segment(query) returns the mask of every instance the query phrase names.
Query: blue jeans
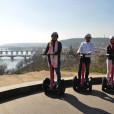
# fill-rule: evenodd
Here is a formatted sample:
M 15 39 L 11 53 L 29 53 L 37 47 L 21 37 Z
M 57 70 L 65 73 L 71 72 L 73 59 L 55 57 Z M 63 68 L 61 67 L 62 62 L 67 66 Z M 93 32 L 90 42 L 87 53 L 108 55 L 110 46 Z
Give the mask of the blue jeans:
M 55 71 L 57 76 L 57 80 L 58 84 L 61 80 L 60 65 L 61 63 L 59 56 L 58 59 L 58 67 L 56 68 L 52 67 L 52 71 L 53 73 L 55 69 Z M 50 65 L 51 64 L 49 55 L 48 57 L 48 61 Z
M 59 83 L 61 80 L 61 76 L 60 69 L 60 65 L 59 63 L 57 68 L 54 68 L 57 76 L 57 82 Z
M 52 71 L 53 73 L 55 69 L 55 71 L 57 76 L 57 82 L 58 84 L 61 80 L 61 76 L 60 69 L 60 63 L 59 63 L 57 68 L 54 68 L 52 65 Z

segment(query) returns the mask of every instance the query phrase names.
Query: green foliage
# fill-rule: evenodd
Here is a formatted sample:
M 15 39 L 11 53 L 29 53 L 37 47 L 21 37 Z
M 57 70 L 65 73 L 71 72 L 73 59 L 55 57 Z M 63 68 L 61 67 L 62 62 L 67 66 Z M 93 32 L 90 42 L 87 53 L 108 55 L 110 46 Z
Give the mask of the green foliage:
M 69 51 L 66 52 L 61 55 L 61 56 L 65 56 L 63 57 L 61 57 L 61 70 L 68 71 L 78 71 L 79 63 L 80 56 L 75 52 L 77 52 L 76 48 L 75 48 L 71 46 L 70 45 Z M 42 56 L 37 53 L 35 54 L 34 55 L 30 61 L 27 61 L 31 63 L 29 64 L 27 64 L 27 66 L 23 68 L 21 68 L 25 62 L 20 62 L 18 66 L 19 71 L 22 72 L 38 71 L 43 70 L 48 70 L 48 65 L 47 58 L 46 56 Z M 106 57 L 101 55 L 94 55 L 94 59 L 96 60 L 92 60 L 90 67 L 90 72 L 91 72 L 104 73 L 102 74 L 106 73 Z
M 47 70 L 48 69 L 47 62 L 47 58 L 45 57 L 40 56 L 42 55 L 35 54 L 34 55 L 31 60 L 30 59 L 27 63 L 27 60 L 23 61 L 22 61 L 17 65 L 17 69 L 16 73 L 24 73 L 22 72 L 26 73 L 24 72 L 30 72 L 43 70 Z
M 61 70 L 72 71 L 78 71 L 79 63 L 79 56 L 80 55 L 76 54 L 77 50 L 71 46 L 70 45 L 69 51 L 65 54 L 66 58 L 63 62 L 62 60 L 61 69 Z M 92 60 L 91 63 L 90 68 L 90 72 L 93 72 L 106 74 L 107 70 L 106 72 L 106 56 L 102 55 L 94 55 L 94 59 L 96 60 Z

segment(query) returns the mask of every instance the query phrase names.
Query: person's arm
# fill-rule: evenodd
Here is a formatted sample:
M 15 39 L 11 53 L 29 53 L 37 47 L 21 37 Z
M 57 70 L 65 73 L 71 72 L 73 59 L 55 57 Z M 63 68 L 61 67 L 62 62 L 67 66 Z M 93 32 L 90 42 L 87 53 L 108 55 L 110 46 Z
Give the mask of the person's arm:
M 106 49 L 106 53 L 109 54 L 111 54 L 110 48 L 109 44 Z
M 90 49 L 91 47 L 91 51 L 88 52 L 88 54 L 92 54 L 94 51 L 94 44 L 92 42 L 90 46 L 91 46 Z
M 62 46 L 61 42 L 59 42 L 58 45 L 58 51 L 54 53 L 56 54 L 54 55 L 60 55 L 61 54 Z
M 49 49 L 49 43 L 48 43 L 46 48 L 44 52 L 43 53 L 44 55 L 47 54 L 47 53 Z
M 81 43 L 79 48 L 77 52 L 78 53 L 82 53 L 83 51 L 83 43 Z

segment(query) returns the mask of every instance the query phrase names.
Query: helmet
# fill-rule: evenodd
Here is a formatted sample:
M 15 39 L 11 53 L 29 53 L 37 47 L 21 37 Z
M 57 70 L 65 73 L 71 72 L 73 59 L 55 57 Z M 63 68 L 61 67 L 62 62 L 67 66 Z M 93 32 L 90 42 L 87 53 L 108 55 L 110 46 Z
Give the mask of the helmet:
M 58 33 L 57 32 L 53 32 L 51 35 L 51 38 L 53 36 L 57 36 L 58 39 Z
M 112 36 L 110 36 L 110 40 L 113 39 L 114 39 L 114 35 Z
M 85 35 L 85 38 L 93 38 L 90 36 L 92 35 L 88 33 L 88 34 Z

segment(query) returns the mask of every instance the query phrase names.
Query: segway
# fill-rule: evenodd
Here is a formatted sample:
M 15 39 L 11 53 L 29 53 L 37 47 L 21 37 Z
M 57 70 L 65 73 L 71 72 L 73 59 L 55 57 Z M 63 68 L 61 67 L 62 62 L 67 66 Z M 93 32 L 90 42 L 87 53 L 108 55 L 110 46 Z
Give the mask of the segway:
M 86 89 L 84 90 L 89 90 L 91 93 L 92 89 L 92 77 L 88 78 L 87 82 L 84 76 L 85 72 L 85 55 L 88 55 L 86 54 L 81 54 L 82 56 L 82 64 L 81 77 L 81 82 L 77 76 L 76 75 L 73 79 L 73 89 L 76 91 Z
M 109 90 L 113 90 L 114 92 L 114 55 L 112 55 L 112 63 L 111 74 L 108 81 L 107 77 L 103 77 L 102 80 L 102 90 L 104 91 Z M 109 56 L 109 54 L 106 54 L 106 56 Z
M 50 78 L 45 78 L 42 85 L 44 93 L 47 94 L 56 93 L 60 95 L 63 95 L 65 92 L 64 80 L 61 80 L 58 84 L 57 81 L 54 81 L 54 70 L 52 65 L 50 64 L 49 63 L 50 74 Z M 49 55 L 49 54 L 48 53 L 48 55 Z

